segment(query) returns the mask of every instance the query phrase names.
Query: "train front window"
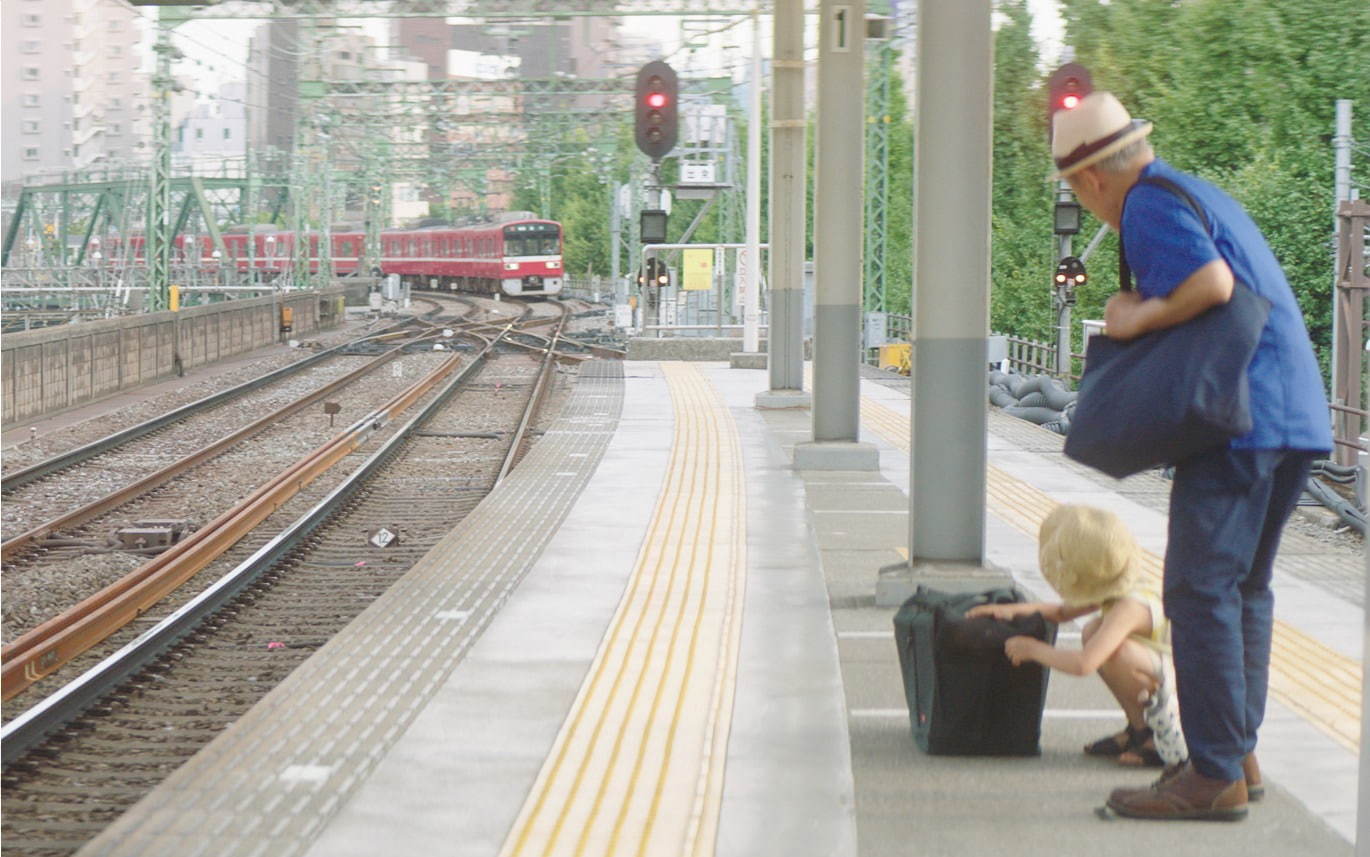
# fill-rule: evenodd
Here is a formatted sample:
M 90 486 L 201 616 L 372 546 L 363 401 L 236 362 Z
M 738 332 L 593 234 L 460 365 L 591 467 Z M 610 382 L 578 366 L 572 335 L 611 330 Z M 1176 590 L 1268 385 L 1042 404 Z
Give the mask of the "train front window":
M 505 255 L 511 257 L 542 256 L 557 255 L 559 246 L 559 226 L 551 223 L 522 223 L 505 227 Z

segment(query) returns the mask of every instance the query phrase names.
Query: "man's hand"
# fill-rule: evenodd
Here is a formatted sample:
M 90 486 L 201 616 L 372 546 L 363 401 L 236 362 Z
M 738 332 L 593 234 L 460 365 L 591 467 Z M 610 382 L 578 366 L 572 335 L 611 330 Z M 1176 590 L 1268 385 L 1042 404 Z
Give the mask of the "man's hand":
M 1230 267 L 1221 259 L 1215 259 L 1196 270 L 1165 297 L 1144 299 L 1135 291 L 1120 291 L 1108 300 L 1105 310 L 1105 332 L 1112 340 L 1128 341 L 1151 331 L 1172 327 L 1192 319 L 1209 308 L 1230 301 L 1235 282 Z
M 1114 340 L 1127 341 L 1135 338 L 1143 332 L 1138 323 L 1143 300 L 1139 293 L 1133 290 L 1116 292 L 1107 302 L 1105 309 L 1105 334 Z

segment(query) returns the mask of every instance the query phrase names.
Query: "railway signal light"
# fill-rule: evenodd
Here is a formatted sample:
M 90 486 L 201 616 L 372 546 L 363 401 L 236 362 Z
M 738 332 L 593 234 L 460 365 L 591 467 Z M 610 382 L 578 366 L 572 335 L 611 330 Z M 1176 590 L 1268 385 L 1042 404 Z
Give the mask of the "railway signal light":
M 649 287 L 662 288 L 670 285 L 670 270 L 663 260 L 654 257 L 646 260 L 643 270 L 639 274 L 638 281 L 640 287 Z
M 1056 112 L 1076 108 L 1083 98 L 1091 93 L 1093 89 L 1091 75 L 1087 68 L 1077 63 L 1072 62 L 1061 66 L 1053 72 L 1048 81 L 1047 127 L 1049 142 L 1052 134 L 1053 118 Z
M 1069 289 L 1084 285 L 1087 281 L 1087 274 L 1084 264 L 1079 258 L 1072 256 L 1065 256 L 1058 263 L 1054 279 L 1057 286 Z
M 654 161 L 659 161 L 674 148 L 677 140 L 677 76 L 673 69 L 664 61 L 653 61 L 645 65 L 639 70 L 636 81 L 634 107 L 635 142 L 639 149 Z

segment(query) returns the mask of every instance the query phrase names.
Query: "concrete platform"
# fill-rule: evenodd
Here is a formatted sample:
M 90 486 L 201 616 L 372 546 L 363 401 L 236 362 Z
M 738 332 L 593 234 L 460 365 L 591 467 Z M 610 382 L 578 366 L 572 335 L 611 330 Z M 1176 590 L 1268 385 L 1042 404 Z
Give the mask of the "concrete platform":
M 1146 783 L 1155 773 L 1125 770 L 1079 753 L 1082 743 L 1122 724 L 1099 680 L 1052 676 L 1040 758 L 928 758 L 912 743 L 888 609 L 876 605 L 877 570 L 907 559 L 908 393 L 862 381 L 862 442 L 878 452 L 878 470 L 795 470 L 794 448 L 811 441 L 809 410 L 756 408 L 768 376 L 718 363 L 626 362 L 622 374 L 588 370 L 562 417 L 513 475 L 405 579 L 235 725 L 80 853 L 84 855 L 230 855 L 515 854 L 920 855 L 1350 855 L 1354 828 L 1357 733 L 1338 712 L 1358 691 L 1361 609 L 1288 569 L 1292 561 L 1340 575 L 1361 567 L 1360 556 L 1289 537 L 1277 573 L 1279 631 L 1270 712 L 1260 748 L 1270 793 L 1241 824 L 1103 822 L 1091 813 L 1115 785 Z M 1030 591 L 1048 592 L 1036 570 L 1035 524 L 1057 501 L 1084 500 L 1120 510 L 1152 553 L 1164 550 L 1163 488 L 1151 476 L 1119 484 L 1076 468 L 1060 456 L 1060 438 L 997 416 L 991 420 L 987 559 Z M 1078 628 L 1066 627 L 1061 644 L 1078 646 Z

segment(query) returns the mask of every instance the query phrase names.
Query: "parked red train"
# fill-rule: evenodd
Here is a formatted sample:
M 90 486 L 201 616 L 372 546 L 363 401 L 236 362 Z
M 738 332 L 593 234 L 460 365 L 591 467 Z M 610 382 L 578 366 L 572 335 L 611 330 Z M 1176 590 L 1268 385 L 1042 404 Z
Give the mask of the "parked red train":
M 538 219 L 527 213 L 515 213 L 500 221 L 462 226 L 436 226 L 382 231 L 380 269 L 382 275 L 396 274 L 413 287 L 517 296 L 552 295 L 561 291 L 563 281 L 561 225 L 557 222 Z M 227 264 L 239 271 L 283 272 L 292 268 L 296 251 L 296 233 L 262 226 L 250 233 L 247 227 L 231 227 L 222 234 Z M 334 271 L 340 276 L 356 273 L 363 263 L 365 233 L 352 229 L 332 232 L 331 258 Z M 211 268 L 218 266 L 211 239 L 206 235 L 176 237 L 174 252 L 179 260 L 198 251 L 202 265 Z M 311 270 L 317 270 L 319 234 L 309 231 Z M 138 261 L 143 259 L 143 236 L 130 237 L 131 250 Z M 107 244 L 107 258 L 119 258 L 117 240 Z

